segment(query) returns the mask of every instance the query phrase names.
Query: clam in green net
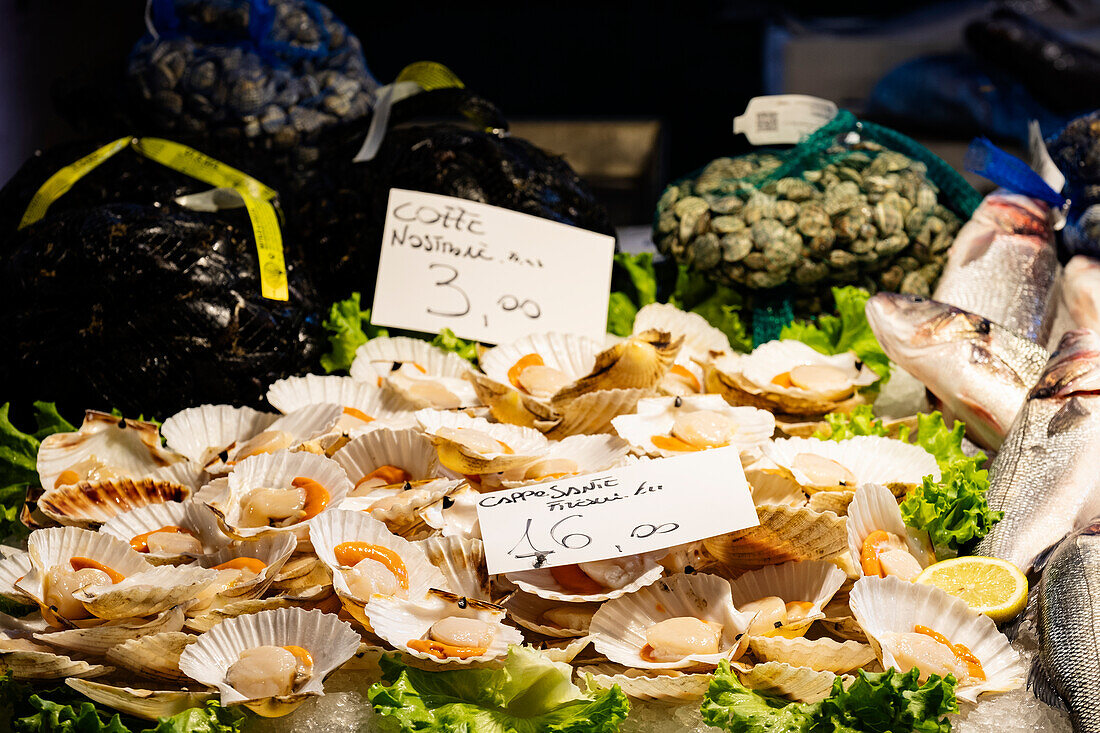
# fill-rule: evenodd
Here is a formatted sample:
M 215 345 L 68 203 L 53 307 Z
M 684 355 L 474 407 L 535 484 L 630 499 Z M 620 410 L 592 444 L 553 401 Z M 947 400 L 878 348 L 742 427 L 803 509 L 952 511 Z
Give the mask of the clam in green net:
M 660 251 L 714 281 L 742 292 L 755 315 L 776 324 L 754 324 L 754 332 L 775 332 L 790 315 L 809 316 L 831 309 L 830 290 L 834 285 L 856 285 L 872 292 L 883 290 L 929 295 L 939 277 L 957 231 L 980 201 L 980 194 L 943 161 L 915 141 L 885 127 L 857 120 L 850 112 L 843 110 L 829 123 L 787 151 L 765 150 L 738 157 L 716 159 L 698 172 L 669 186 L 660 197 L 654 223 L 654 239 Z

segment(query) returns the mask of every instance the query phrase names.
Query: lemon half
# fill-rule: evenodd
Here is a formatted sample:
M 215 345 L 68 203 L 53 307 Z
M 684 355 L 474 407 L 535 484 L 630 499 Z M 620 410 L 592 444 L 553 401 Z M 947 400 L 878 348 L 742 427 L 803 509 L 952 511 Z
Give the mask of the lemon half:
M 989 617 L 998 624 L 1018 616 L 1026 607 L 1028 594 L 1028 582 L 1023 573 L 1013 564 L 1003 560 L 980 556 L 965 556 L 936 563 L 923 570 L 915 582 L 936 586 L 951 595 L 961 598 L 973 610 Z

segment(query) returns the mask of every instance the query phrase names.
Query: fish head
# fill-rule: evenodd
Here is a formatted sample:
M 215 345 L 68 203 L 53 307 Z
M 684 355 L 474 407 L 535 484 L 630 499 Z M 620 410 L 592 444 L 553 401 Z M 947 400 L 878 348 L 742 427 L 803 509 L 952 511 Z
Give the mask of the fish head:
M 928 357 L 934 351 L 967 342 L 989 342 L 992 325 L 987 319 L 943 303 L 918 296 L 881 292 L 869 298 L 865 309 L 868 320 L 877 339 L 889 357 L 903 366 Z
M 984 213 L 1001 232 L 1037 237 L 1045 239 L 1051 237 L 1050 208 L 1045 202 L 1025 196 L 1000 192 L 987 197 L 983 203 Z
M 1051 355 L 1041 376 L 1030 392 L 1029 399 L 1066 399 L 1076 396 L 1100 395 L 1100 334 L 1088 328 L 1067 331 L 1062 337 L 1055 352 Z

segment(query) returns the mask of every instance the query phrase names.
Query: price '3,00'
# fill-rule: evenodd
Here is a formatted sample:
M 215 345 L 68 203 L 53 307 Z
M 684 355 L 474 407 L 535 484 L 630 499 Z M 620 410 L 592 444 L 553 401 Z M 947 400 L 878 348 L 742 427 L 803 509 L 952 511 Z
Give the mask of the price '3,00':
M 457 307 L 447 310 L 436 310 L 430 306 L 426 308 L 426 312 L 432 315 L 447 317 L 462 317 L 468 315 L 471 310 L 471 302 L 468 295 L 456 282 L 459 276 L 458 270 L 452 266 L 440 263 L 433 263 L 429 265 L 429 270 L 436 270 L 441 278 L 434 283 L 436 287 L 450 290 L 453 294 L 452 300 Z M 497 305 L 505 312 L 518 311 L 530 319 L 538 319 L 541 315 L 541 308 L 538 303 L 530 299 L 522 299 L 512 294 L 504 294 L 497 301 Z M 488 324 L 488 315 L 482 314 L 486 327 Z

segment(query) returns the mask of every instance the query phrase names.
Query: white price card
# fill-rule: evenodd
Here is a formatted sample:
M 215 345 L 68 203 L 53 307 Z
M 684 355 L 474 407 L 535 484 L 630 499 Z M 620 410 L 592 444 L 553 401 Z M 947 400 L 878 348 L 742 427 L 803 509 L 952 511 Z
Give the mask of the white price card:
M 614 242 L 612 237 L 506 209 L 457 198 L 399 189 L 390 190 L 371 318 L 373 324 L 435 333 L 447 327 L 460 337 L 493 344 L 509 342 L 532 333 L 562 330 L 601 340 L 605 337 Z
M 490 574 L 498 574 L 627 556 L 662 549 L 758 525 L 759 521 L 736 446 L 702 451 L 679 457 L 659 459 L 592 474 L 483 494 L 476 504 Z

